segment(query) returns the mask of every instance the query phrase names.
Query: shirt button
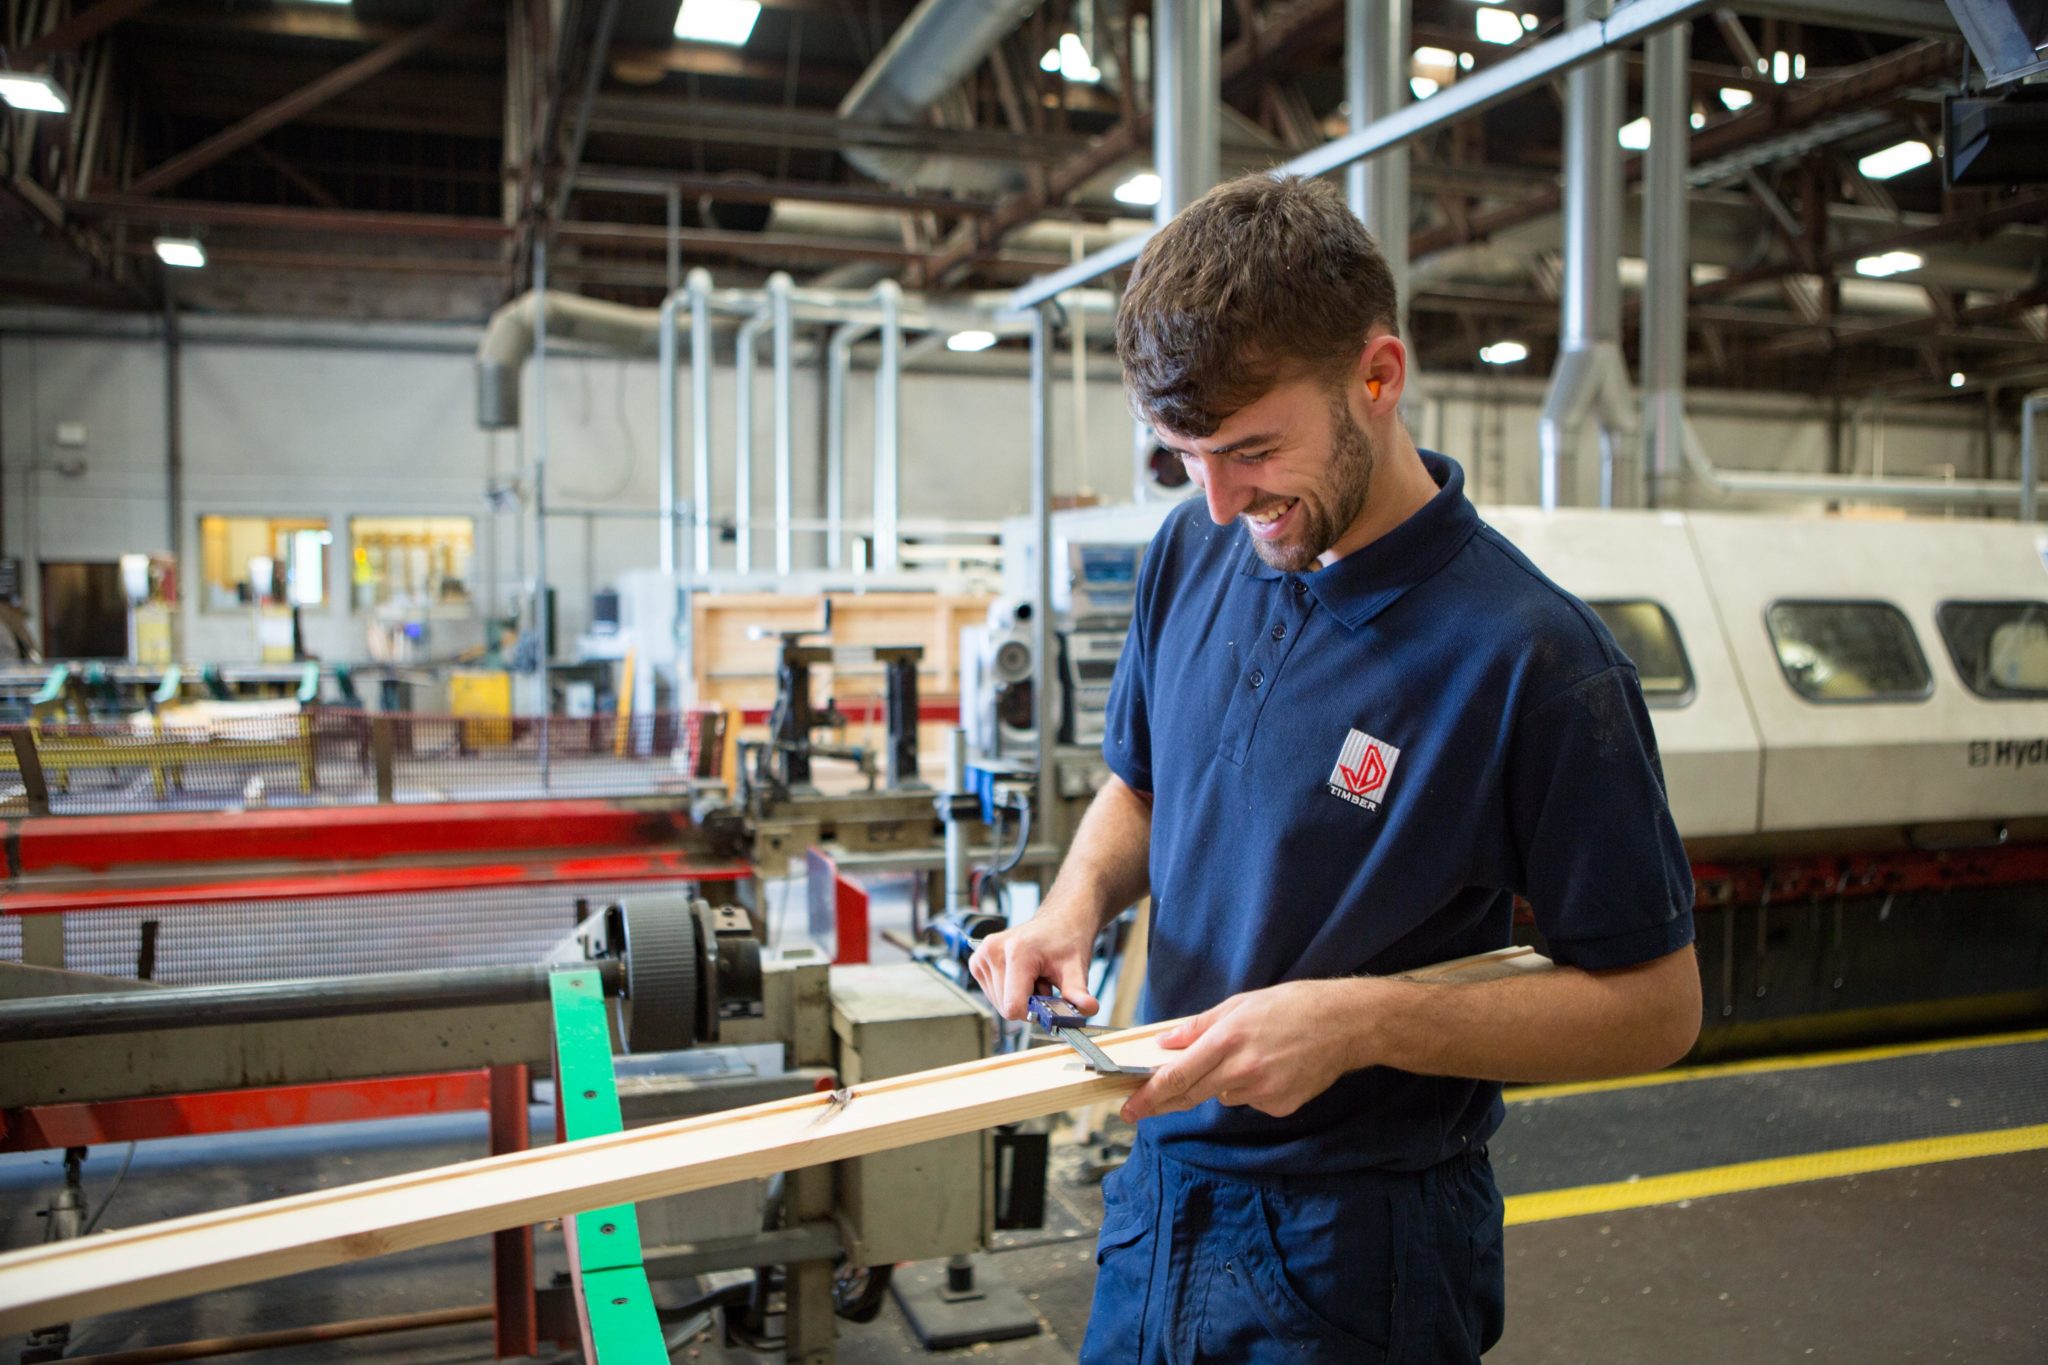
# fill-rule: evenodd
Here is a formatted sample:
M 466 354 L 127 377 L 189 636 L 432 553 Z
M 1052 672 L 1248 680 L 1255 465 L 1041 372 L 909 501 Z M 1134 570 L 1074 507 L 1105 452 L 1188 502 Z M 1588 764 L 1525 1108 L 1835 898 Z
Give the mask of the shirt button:
M 1306 593 L 1306 583 L 1297 577 L 1296 579 L 1291 580 L 1292 591 L 1298 596 Z
M 1252 688 L 1256 689 L 1262 685 L 1264 676 L 1262 670 L 1254 669 L 1250 674 L 1248 680 Z
M 1276 642 L 1283 640 L 1286 634 L 1286 628 L 1284 623 L 1277 623 L 1272 628 L 1270 632 L 1270 638 Z

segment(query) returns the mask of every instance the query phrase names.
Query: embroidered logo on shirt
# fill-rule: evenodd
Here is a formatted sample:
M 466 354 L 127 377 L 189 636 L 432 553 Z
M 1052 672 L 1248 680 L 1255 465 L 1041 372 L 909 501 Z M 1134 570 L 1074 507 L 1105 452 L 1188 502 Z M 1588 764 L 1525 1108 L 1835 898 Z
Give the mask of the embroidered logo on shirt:
M 1332 794 L 1367 810 L 1377 811 L 1401 752 L 1398 748 L 1356 729 L 1351 728 L 1328 780 L 1329 789 Z

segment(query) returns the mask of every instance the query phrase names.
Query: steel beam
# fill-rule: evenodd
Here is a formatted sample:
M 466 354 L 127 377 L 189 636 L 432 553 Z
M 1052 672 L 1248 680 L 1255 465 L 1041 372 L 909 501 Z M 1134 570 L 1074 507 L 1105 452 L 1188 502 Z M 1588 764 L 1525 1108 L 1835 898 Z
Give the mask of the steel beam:
M 27 63 L 83 46 L 118 24 L 154 4 L 157 0 L 100 0 L 96 5 L 76 11 L 71 17 L 10 53 L 13 64 Z
M 252 114 L 214 136 L 147 171 L 127 187 L 130 194 L 149 197 L 229 155 L 280 126 L 379 75 L 465 23 L 480 6 L 482 0 L 461 0 L 437 19 L 356 59 L 308 86 Z

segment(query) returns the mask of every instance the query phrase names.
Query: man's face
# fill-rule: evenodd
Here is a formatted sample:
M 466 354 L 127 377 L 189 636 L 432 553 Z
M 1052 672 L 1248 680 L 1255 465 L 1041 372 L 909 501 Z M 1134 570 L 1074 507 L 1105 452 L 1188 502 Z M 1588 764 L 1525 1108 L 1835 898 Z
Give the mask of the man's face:
M 1309 570 L 1358 523 L 1367 506 L 1376 456 L 1371 440 L 1353 417 L 1343 389 L 1315 377 L 1285 382 L 1233 414 L 1209 437 L 1191 438 L 1154 428 L 1163 445 L 1180 454 L 1194 482 L 1204 490 L 1212 520 L 1220 526 L 1243 520 L 1257 554 L 1269 566 L 1289 573 Z

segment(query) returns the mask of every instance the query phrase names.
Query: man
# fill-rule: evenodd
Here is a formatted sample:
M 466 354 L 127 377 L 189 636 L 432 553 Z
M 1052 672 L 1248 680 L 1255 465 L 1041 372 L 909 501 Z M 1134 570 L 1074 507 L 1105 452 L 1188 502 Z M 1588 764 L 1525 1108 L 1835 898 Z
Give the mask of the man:
M 1145 1016 L 1193 1018 L 1163 1040 L 1176 1053 L 1122 1108 L 1138 1130 L 1133 1157 L 1108 1181 L 1085 1362 L 1476 1360 L 1503 1329 L 1502 1208 L 1485 1149 L 1502 1116 L 1499 1083 L 1629 1074 L 1670 1064 L 1690 1047 L 1701 1019 L 1688 862 L 1674 830 L 1636 673 L 1592 611 L 1557 587 L 1475 515 L 1456 463 L 1416 449 L 1396 414 L 1408 371 L 1390 275 L 1372 240 L 1328 184 L 1255 175 L 1216 188 L 1162 229 L 1141 256 L 1119 314 L 1118 343 L 1134 405 L 1205 494 L 1172 512 L 1147 551 L 1103 747 L 1115 777 L 1090 808 L 1045 905 L 1030 922 L 984 941 L 972 970 L 1005 1017 L 1017 1018 L 1041 979 L 1092 1013 L 1085 971 L 1098 929 L 1149 890 L 1154 910 Z M 1508 944 L 1514 895 L 1526 895 L 1558 970 L 1479 985 L 1401 980 L 1403 971 Z

